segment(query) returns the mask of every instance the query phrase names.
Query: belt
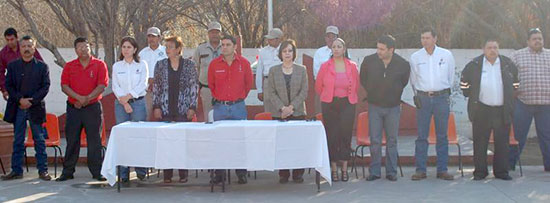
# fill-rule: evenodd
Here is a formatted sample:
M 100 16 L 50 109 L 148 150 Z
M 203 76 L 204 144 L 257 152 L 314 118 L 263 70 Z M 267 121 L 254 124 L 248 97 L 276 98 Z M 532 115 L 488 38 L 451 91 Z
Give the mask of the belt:
M 440 91 L 432 91 L 426 92 L 422 91 L 418 91 L 416 92 L 420 95 L 430 96 L 429 97 L 437 96 L 445 94 L 450 94 L 451 92 L 452 91 L 448 88 L 449 89 L 445 89 Z
M 83 109 L 91 106 L 97 104 L 101 104 L 99 103 L 101 102 L 97 101 L 93 103 L 92 103 L 87 104 L 89 105 L 83 106 L 79 109 Z M 67 100 L 66 104 L 71 107 L 74 108 L 76 108 L 74 104 L 73 104 L 68 101 Z
M 129 99 L 128 102 L 128 103 L 132 103 L 140 100 L 144 98 L 144 96 L 141 96 L 141 97 Z
M 267 79 L 269 77 L 267 76 L 263 76 L 264 79 Z
M 209 88 L 208 85 L 203 84 L 199 82 L 199 87 L 202 88 Z
M 213 103 L 215 104 L 230 105 L 231 105 L 244 101 L 243 99 L 239 99 L 235 101 L 225 101 L 215 100 L 214 98 Z

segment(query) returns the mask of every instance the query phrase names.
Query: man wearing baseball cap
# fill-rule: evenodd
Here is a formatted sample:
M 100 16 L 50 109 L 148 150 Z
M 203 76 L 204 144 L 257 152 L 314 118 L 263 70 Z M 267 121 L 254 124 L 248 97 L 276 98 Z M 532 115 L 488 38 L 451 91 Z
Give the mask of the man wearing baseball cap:
M 222 28 L 221 23 L 213 21 L 208 26 L 208 41 L 202 43 L 198 45 L 193 56 L 199 75 L 200 96 L 202 101 L 204 120 L 207 121 L 209 112 L 212 108 L 212 96 L 211 91 L 208 86 L 208 68 L 212 60 L 218 57 L 221 53 L 221 43 L 220 43 Z
M 162 37 L 160 29 L 156 27 L 150 27 L 147 31 L 147 38 L 148 46 L 144 48 L 139 52 L 139 56 L 141 60 L 143 60 L 147 63 L 149 72 L 148 79 L 148 84 L 149 84 L 146 95 L 146 102 L 147 118 L 152 118 L 152 90 L 154 78 L 155 66 L 157 61 L 167 58 L 165 47 L 161 45 Z
M 267 76 L 268 78 L 270 68 L 281 63 L 281 61 L 278 56 L 279 48 L 283 37 L 283 33 L 280 28 L 271 29 L 265 37 L 268 42 L 268 46 L 262 48 L 259 52 L 259 56 L 256 71 L 256 87 L 258 94 L 258 99 L 264 102 L 264 108 L 265 112 L 272 112 L 273 106 L 268 98 L 267 92 L 263 92 L 263 88 L 264 90 L 268 84 Z

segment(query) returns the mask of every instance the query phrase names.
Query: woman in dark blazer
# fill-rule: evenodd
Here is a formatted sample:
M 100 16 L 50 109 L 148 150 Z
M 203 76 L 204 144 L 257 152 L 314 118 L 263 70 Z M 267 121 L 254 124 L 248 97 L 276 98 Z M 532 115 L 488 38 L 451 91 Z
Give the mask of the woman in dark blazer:
M 296 46 L 294 40 L 287 40 L 281 43 L 278 56 L 283 63 L 272 67 L 269 72 L 268 81 L 265 92 L 269 93 L 269 99 L 274 108 L 271 113 L 274 119 L 281 120 L 304 120 L 306 115 L 305 110 L 305 100 L 307 96 L 308 88 L 308 80 L 305 66 L 294 63 L 296 56 Z M 292 177 L 294 182 L 300 183 L 304 182 L 303 177 L 304 169 L 294 169 L 292 172 Z M 290 170 L 280 170 L 279 173 L 280 178 L 279 183 L 287 183 L 290 175 Z
M 193 61 L 182 57 L 182 53 L 183 43 L 180 37 L 170 37 L 165 40 L 166 52 L 169 58 L 158 61 L 155 67 L 153 91 L 153 110 L 154 118 L 160 121 L 183 122 L 191 121 L 194 115 L 197 106 L 198 92 L 199 87 L 198 82 L 198 75 Z M 173 175 L 173 169 L 164 170 L 164 183 L 170 183 Z M 187 178 L 188 170 L 179 170 L 179 182 L 183 183 L 187 182 Z

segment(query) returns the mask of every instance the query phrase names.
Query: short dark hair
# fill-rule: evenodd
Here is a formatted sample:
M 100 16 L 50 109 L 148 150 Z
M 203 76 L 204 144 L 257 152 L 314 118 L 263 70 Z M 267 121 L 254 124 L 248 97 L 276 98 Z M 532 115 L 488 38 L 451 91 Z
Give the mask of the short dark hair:
M 85 37 L 77 37 L 74 42 L 74 48 L 75 46 L 75 49 L 77 44 L 82 42 L 89 43 L 87 38 Z
M 433 27 L 425 27 L 421 30 L 421 34 L 423 34 L 428 32 L 432 33 L 431 34 L 434 38 L 437 37 L 437 33 Z
M 542 34 L 542 30 L 541 32 L 540 28 L 531 28 L 528 32 L 528 40 L 530 39 L 532 35 L 537 34 Z
M 10 27 L 6 29 L 4 33 L 4 37 L 12 35 L 14 35 L 17 39 L 18 35 L 17 37 L 17 33 L 16 29 L 12 28 L 14 27 Z
M 19 42 L 26 41 L 31 41 L 34 47 L 35 44 L 36 46 L 36 40 L 30 36 L 28 35 L 26 35 L 22 37 Z
M 137 41 L 132 37 L 130 36 L 125 36 L 127 37 L 123 37 L 120 44 L 122 50 L 122 46 L 125 42 L 129 42 L 136 50 L 133 54 L 133 58 L 135 62 L 139 63 L 140 62 L 139 57 L 137 50 L 139 49 Z M 124 58 L 124 57 L 121 50 L 121 52 L 119 58 L 119 60 L 123 60 Z
M 224 34 L 224 36 L 220 39 L 223 40 L 229 40 L 235 45 L 237 42 L 236 38 L 228 34 Z
M 286 39 L 288 40 L 283 41 L 280 46 L 278 53 L 278 56 L 281 61 L 283 60 L 282 55 L 283 49 L 287 49 L 286 48 L 289 44 L 292 48 L 293 54 L 293 56 L 292 60 L 294 61 L 296 58 L 296 54 L 297 56 L 296 50 L 297 50 L 295 41 L 291 39 Z
M 389 35 L 383 35 L 378 38 L 377 43 L 384 44 L 389 49 L 394 48 L 395 50 L 395 38 L 393 36 Z
M 486 46 L 488 44 L 486 43 L 493 42 L 497 42 L 495 43 L 499 44 L 499 41 L 495 38 L 486 38 L 482 46 L 482 48 Z

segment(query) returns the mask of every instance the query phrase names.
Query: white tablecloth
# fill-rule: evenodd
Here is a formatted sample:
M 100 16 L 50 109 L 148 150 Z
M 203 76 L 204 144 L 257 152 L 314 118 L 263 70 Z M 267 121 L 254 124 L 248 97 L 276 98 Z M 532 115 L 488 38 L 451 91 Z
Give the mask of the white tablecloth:
M 280 169 L 315 168 L 331 184 L 330 165 L 325 131 L 321 122 L 291 121 L 286 122 L 272 121 L 240 121 L 218 121 L 211 124 L 193 122 L 181 123 L 147 122 L 126 122 L 113 127 L 111 133 L 101 172 L 107 179 L 110 185 L 114 185 L 116 181 L 116 166 L 120 165 L 125 166 L 150 167 L 158 169 L 234 169 L 265 170 L 272 171 Z

